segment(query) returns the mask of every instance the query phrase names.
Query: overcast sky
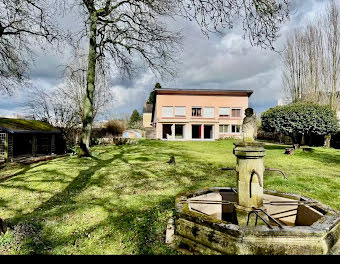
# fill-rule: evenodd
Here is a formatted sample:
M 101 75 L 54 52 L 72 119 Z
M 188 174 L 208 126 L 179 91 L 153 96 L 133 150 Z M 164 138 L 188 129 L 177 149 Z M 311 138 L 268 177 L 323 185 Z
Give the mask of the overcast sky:
M 259 113 L 277 104 L 278 99 L 282 97 L 281 90 L 281 81 L 280 58 L 279 53 L 252 46 L 242 38 L 243 32 L 235 27 L 235 29 L 221 34 L 210 35 L 209 39 L 201 33 L 200 29 L 194 23 L 180 20 L 176 22 L 175 26 L 183 29 L 184 41 L 183 51 L 181 55 L 182 60 L 177 66 L 178 77 L 176 79 L 163 81 L 157 78 L 148 70 L 142 71 L 131 79 L 123 79 L 118 76 L 111 76 L 111 89 L 115 96 L 115 100 L 104 118 L 116 115 L 131 114 L 134 108 L 141 112 L 144 103 L 156 82 L 160 82 L 162 87 L 169 88 L 214 89 L 235 89 L 254 90 L 250 100 L 250 105 Z M 38 57 L 30 75 L 32 83 L 37 87 L 48 90 L 61 83 L 60 72 L 68 56 L 66 51 L 63 57 L 58 54 L 48 54 L 38 51 Z M 292 32 L 294 28 L 302 26 L 325 8 L 327 0 L 292 0 L 293 6 L 290 20 L 281 28 L 281 36 L 275 44 L 276 50 L 282 50 L 285 37 Z M 21 90 L 11 97 L 2 95 L 0 99 L 0 116 L 6 116 L 18 114 L 24 114 L 23 104 L 28 95 L 25 90 Z M 73 17 L 64 19 L 63 24 L 74 27 L 78 24 Z

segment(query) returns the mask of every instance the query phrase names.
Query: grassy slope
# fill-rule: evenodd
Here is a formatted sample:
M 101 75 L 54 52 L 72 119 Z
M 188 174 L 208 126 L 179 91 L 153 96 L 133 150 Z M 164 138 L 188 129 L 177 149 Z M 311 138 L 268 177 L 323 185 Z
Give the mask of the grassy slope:
M 23 222 L 33 223 L 40 237 L 38 240 L 27 239 L 19 245 L 14 246 L 10 232 L 0 238 L 0 253 L 88 254 L 167 254 L 176 253 L 164 244 L 164 232 L 168 218 L 172 215 L 174 204 L 174 197 L 180 192 L 206 187 L 219 186 L 236 186 L 235 173 L 231 171 L 223 172 L 219 169 L 226 166 L 235 167 L 235 158 L 232 153 L 233 145 L 231 140 L 211 142 L 179 142 L 141 141 L 139 145 L 94 147 L 95 159 L 68 157 L 23 167 L 9 166 L 0 171 L 0 216 L 8 221 L 11 225 Z M 305 153 L 300 150 L 293 156 L 287 156 L 283 154 L 285 146 L 266 145 L 267 153 L 265 160 L 265 167 L 281 168 L 290 179 L 286 182 L 278 172 L 265 172 L 264 188 L 297 193 L 316 199 L 340 211 L 340 150 L 316 148 L 314 153 Z M 166 163 L 171 155 L 175 155 L 177 164 L 173 166 Z M 10 175 L 14 177 L 2 178 Z

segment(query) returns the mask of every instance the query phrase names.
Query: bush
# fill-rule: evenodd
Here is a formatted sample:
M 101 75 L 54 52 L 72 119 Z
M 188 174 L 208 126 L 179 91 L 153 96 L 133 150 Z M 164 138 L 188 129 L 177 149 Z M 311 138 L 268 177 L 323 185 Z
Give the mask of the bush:
M 125 121 L 121 120 L 111 120 L 107 122 L 105 126 L 106 132 L 108 134 L 114 136 L 121 136 L 126 129 L 127 129 L 127 125 Z
M 314 136 L 323 136 L 335 134 L 339 128 L 339 124 L 335 112 L 330 109 L 330 107 L 309 103 L 298 103 L 300 104 L 295 104 L 283 106 L 278 106 L 270 109 L 263 113 L 261 117 L 262 121 L 262 129 L 267 132 L 281 133 L 292 138 L 293 142 L 296 144 L 300 144 L 304 135 L 310 138 Z

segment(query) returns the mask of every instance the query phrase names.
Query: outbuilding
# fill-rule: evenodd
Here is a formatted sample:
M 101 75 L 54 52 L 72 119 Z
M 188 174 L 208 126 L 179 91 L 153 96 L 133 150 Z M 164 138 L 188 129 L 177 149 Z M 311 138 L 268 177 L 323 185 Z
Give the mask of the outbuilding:
M 33 120 L 29 120 L 5 118 L 0 118 L 0 160 L 2 159 L 7 161 L 20 156 L 35 156 L 55 154 L 61 152 L 62 138 L 60 130 L 45 122 Z

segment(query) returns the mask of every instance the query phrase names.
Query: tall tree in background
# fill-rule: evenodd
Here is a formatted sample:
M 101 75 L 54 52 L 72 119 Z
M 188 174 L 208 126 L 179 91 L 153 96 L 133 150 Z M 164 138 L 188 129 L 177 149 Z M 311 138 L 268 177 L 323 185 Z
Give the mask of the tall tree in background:
M 36 46 L 37 42 L 42 41 L 50 43 L 62 37 L 54 22 L 52 16 L 52 11 L 47 1 L 41 0 L 0 0 L 0 92 L 5 92 L 10 93 L 26 80 L 27 71 L 34 57 L 32 47 Z
M 179 48 L 181 37 L 179 32 L 172 32 L 167 29 L 164 19 L 173 18 L 177 15 L 196 21 L 201 27 L 203 32 L 207 34 L 212 31 L 217 31 L 221 27 L 232 28 L 236 19 L 240 19 L 245 33 L 253 45 L 259 45 L 263 47 L 272 47 L 273 42 L 277 39 L 280 26 L 288 17 L 289 11 L 289 0 L 256 1 L 240 0 L 214 0 L 208 1 L 192 0 L 77 0 L 84 9 L 85 13 L 86 30 L 84 36 L 88 37 L 89 45 L 86 96 L 84 103 L 83 126 L 80 146 L 81 150 L 79 156 L 90 156 L 88 143 L 91 132 L 93 119 L 93 98 L 95 87 L 96 65 L 99 59 L 110 58 L 120 73 L 129 75 L 133 72 L 135 64 L 134 58 L 139 57 L 153 72 L 162 76 L 166 74 L 174 75 L 176 70 L 172 67 L 175 60 L 174 52 Z
M 340 91 L 339 87 L 340 73 L 340 6 L 333 0 L 327 5 L 326 12 L 318 18 L 308 23 L 305 27 L 295 30 L 294 34 L 287 37 L 286 44 L 286 48 L 282 55 L 282 66 L 283 88 L 286 95 L 292 98 L 293 102 L 301 102 L 306 101 L 329 105 L 334 110 L 340 110 L 338 101 Z
M 142 121 L 143 118 L 142 117 L 138 111 L 137 109 L 134 109 L 131 116 L 129 121 L 129 125 L 131 128 L 135 128 L 136 124 L 140 121 Z
M 150 93 L 149 98 L 147 102 L 149 104 L 154 104 L 155 96 L 155 89 L 159 89 L 163 87 L 160 85 L 161 84 L 157 82 L 155 85 L 155 86 L 152 92 Z
M 325 33 L 325 43 L 327 60 L 329 63 L 327 66 L 331 84 L 330 95 L 330 105 L 334 111 L 336 109 L 335 102 L 337 95 L 338 90 L 339 92 L 340 68 L 340 8 L 338 4 L 336 4 L 334 0 L 332 0 L 328 5 L 326 10 L 326 14 L 324 18 L 324 22 L 323 26 Z

